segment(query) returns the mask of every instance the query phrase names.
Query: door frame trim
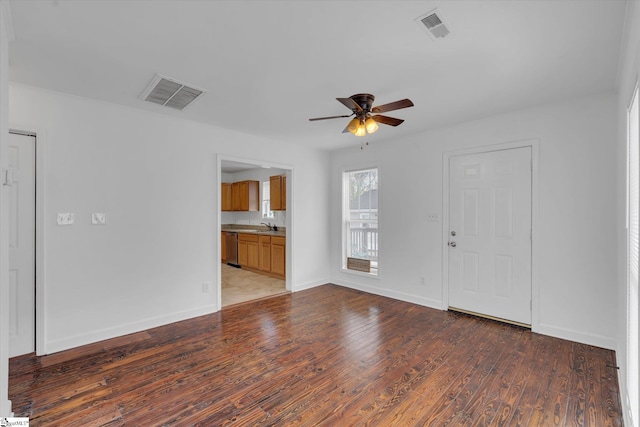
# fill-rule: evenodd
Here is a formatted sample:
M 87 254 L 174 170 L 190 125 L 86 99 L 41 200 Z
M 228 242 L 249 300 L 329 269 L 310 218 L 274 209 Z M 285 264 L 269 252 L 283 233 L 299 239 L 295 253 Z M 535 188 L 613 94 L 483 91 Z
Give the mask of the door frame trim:
M 540 325 L 539 312 L 539 250 L 538 246 L 539 202 L 539 139 L 534 139 L 521 140 L 448 151 L 444 151 L 442 156 L 442 195 L 443 199 L 442 206 L 442 271 L 442 303 L 444 311 L 449 309 L 449 283 L 448 270 L 449 258 L 447 245 L 449 226 L 450 159 L 455 156 L 487 153 L 489 152 L 530 147 L 531 151 L 532 168 L 531 173 L 531 224 L 532 230 L 531 239 L 531 330 L 536 333 Z
M 222 204 L 220 186 L 222 182 L 222 163 L 224 160 L 255 165 L 257 166 L 281 169 L 286 171 L 287 182 L 286 195 L 286 216 L 285 221 L 286 235 L 285 239 L 286 243 L 285 262 L 285 286 L 287 291 L 293 292 L 297 290 L 293 285 L 294 263 L 293 238 L 294 234 L 294 209 L 293 202 L 295 169 L 293 165 L 240 157 L 218 153 L 216 156 L 216 184 L 215 188 L 216 200 L 216 209 L 214 217 L 216 218 L 216 255 L 214 264 L 216 273 L 216 283 L 214 286 L 216 294 L 216 303 L 217 311 L 222 311 L 222 275 L 220 266 L 222 210 Z M 262 195 L 262 190 L 259 191 L 260 195 Z

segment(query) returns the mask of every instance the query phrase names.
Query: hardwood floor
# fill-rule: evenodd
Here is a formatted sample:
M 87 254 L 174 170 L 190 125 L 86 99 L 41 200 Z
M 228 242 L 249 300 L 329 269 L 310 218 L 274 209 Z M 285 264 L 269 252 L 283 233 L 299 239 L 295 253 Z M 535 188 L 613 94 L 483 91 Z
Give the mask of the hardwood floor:
M 10 395 L 16 416 L 29 416 L 32 426 L 217 426 L 221 425 L 382 426 L 460 426 L 622 426 L 615 357 L 612 351 L 535 334 L 521 328 L 461 314 L 444 312 L 336 286 L 326 285 L 311 289 L 230 307 L 214 314 L 43 357 L 25 356 L 10 360 Z
M 287 292 L 285 280 L 274 278 L 249 271 L 244 269 L 232 267 L 225 264 L 221 264 L 221 277 L 222 305 L 223 307 L 248 301 L 268 297 Z

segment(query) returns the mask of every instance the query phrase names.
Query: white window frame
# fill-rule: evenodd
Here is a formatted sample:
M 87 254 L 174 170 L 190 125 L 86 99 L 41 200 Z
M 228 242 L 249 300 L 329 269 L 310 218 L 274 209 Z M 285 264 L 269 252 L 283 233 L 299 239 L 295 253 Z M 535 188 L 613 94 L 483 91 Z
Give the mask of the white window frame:
M 343 272 L 374 278 L 378 278 L 380 273 L 379 229 L 380 213 L 379 199 L 380 191 L 380 168 L 377 164 L 368 166 L 342 170 L 342 220 L 342 234 L 341 238 L 342 244 L 342 253 L 341 268 Z M 377 177 L 378 203 L 376 219 L 350 219 L 350 213 L 349 186 L 349 175 L 356 172 L 362 172 L 376 169 Z M 372 262 L 372 267 L 370 272 L 364 272 L 347 268 L 347 258 L 349 255 L 350 224 L 357 224 L 355 223 L 368 224 L 375 223 L 377 232 L 376 241 L 376 246 L 377 258 L 375 262 Z
M 640 91 L 637 81 L 627 110 L 627 249 L 627 347 L 626 356 L 627 360 L 626 385 L 630 406 L 631 416 L 634 422 L 640 421 L 640 331 L 638 326 L 639 316 L 639 285 L 638 281 L 640 262 L 640 141 L 639 133 L 640 123 Z
M 275 213 L 270 208 L 270 180 L 261 182 L 262 187 L 261 210 L 261 214 L 263 219 L 275 219 Z

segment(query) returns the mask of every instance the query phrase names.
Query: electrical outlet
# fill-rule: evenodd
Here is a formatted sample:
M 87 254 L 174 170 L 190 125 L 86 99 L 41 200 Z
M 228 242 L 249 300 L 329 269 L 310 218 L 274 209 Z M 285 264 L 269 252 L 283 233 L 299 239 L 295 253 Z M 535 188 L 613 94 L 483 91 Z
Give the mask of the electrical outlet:
M 420 279 L 420 285 L 425 286 L 426 286 L 426 280 L 424 276 L 421 276 Z
M 58 213 L 57 216 L 57 224 L 60 225 L 72 225 L 74 222 L 74 213 Z
M 211 287 L 211 283 L 209 282 L 203 282 L 202 285 L 202 292 L 204 293 L 208 293 Z
M 92 224 L 95 225 L 105 225 L 106 223 L 106 214 L 104 213 L 92 213 Z

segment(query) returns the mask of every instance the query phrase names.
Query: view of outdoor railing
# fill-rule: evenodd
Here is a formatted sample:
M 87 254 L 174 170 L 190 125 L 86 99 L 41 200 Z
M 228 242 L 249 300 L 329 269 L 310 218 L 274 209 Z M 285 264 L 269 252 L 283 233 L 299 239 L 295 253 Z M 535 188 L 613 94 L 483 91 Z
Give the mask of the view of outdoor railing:
M 368 259 L 372 261 L 378 261 L 378 228 L 362 227 L 357 227 L 352 225 L 350 228 L 350 256 L 363 259 Z

